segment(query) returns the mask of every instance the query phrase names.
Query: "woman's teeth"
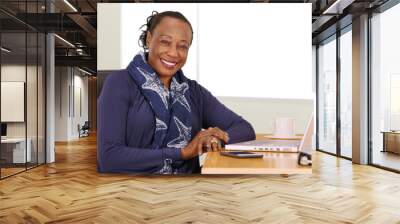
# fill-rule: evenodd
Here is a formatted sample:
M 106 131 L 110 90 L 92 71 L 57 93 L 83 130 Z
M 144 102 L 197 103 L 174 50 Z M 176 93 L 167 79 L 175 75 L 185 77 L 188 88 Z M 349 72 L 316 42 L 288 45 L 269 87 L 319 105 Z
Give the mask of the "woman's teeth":
M 166 66 L 170 67 L 174 67 L 177 63 L 170 62 L 162 59 L 161 60 Z

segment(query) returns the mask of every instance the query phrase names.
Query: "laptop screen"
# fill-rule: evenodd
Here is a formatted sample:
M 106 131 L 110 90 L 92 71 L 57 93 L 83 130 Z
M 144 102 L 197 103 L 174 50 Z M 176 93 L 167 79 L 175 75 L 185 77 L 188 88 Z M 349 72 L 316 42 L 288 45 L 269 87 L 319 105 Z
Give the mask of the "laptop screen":
M 304 152 L 310 154 L 313 149 L 312 140 L 313 142 L 314 124 L 314 116 L 312 113 L 311 117 L 308 122 L 306 129 L 306 131 L 301 142 L 299 147 L 299 151 Z
M 7 136 L 7 124 L 3 123 L 1 123 L 1 136 Z

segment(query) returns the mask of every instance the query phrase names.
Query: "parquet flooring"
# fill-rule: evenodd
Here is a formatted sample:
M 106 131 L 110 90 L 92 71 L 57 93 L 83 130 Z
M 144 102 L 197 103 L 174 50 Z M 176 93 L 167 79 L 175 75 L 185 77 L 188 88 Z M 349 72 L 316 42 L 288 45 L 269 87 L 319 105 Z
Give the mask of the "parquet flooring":
M 25 171 L 25 167 L 21 168 L 19 167 L 17 168 L 0 168 L 1 169 L 1 173 L 2 177 L 6 177 L 12 175 L 16 173 L 18 173 L 22 171 Z
M 56 163 L 42 166 L 18 175 L 0 181 L 0 223 L 308 223 L 400 223 L 400 175 L 368 166 L 354 165 L 349 161 L 321 153 L 315 153 L 312 175 L 291 175 L 287 177 L 276 175 L 243 175 L 151 176 L 137 176 L 122 174 L 98 174 L 96 168 L 96 137 L 91 137 L 66 144 L 56 144 Z

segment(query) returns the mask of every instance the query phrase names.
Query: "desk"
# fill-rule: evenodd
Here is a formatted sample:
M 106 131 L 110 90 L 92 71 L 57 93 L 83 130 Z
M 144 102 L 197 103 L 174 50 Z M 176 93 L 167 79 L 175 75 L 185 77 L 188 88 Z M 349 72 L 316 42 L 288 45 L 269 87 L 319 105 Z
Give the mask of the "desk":
M 301 166 L 297 164 L 298 158 L 298 153 L 256 152 L 264 154 L 264 158 L 237 158 L 222 156 L 217 152 L 208 152 L 203 165 L 201 173 L 204 174 L 312 174 L 312 166 Z M 257 139 L 266 138 L 259 135 L 257 135 Z
M 1 153 L 2 159 L 5 159 L 6 163 L 21 163 L 30 162 L 31 160 L 31 145 L 32 143 L 30 138 L 26 139 L 28 143 L 25 152 L 25 138 L 7 138 L 5 139 L 1 139 L 2 150 Z

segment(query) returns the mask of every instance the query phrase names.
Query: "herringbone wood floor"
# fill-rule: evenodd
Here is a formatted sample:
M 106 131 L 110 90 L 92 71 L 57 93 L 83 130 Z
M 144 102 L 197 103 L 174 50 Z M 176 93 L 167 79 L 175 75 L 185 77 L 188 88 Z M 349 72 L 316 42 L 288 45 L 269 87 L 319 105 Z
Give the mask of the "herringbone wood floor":
M 354 165 L 349 161 L 321 153 L 315 153 L 312 175 L 294 175 L 287 177 L 270 175 L 188 176 L 134 176 L 122 174 L 98 174 L 96 170 L 96 144 L 94 136 L 66 144 L 57 144 L 56 151 L 57 163 L 40 167 L 7 179 L 0 181 L 0 223 L 174 223 L 374 223 L 400 223 L 400 175 L 382 170 L 373 167 Z

